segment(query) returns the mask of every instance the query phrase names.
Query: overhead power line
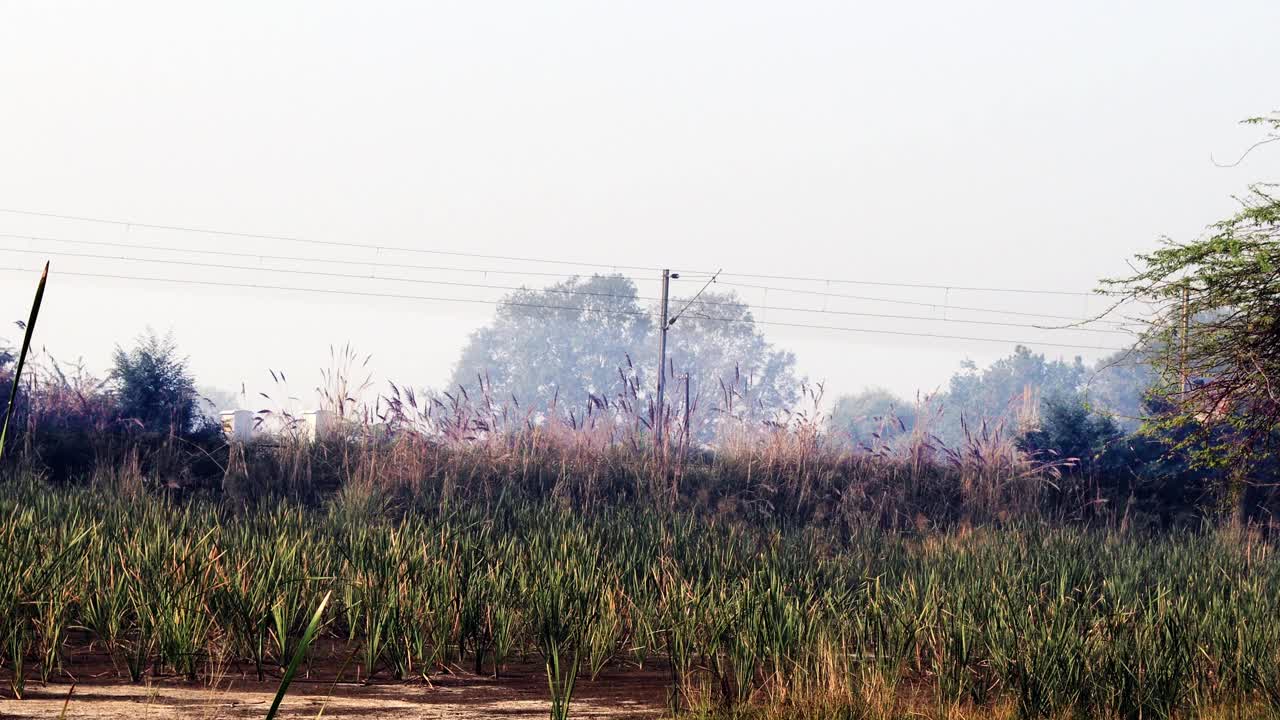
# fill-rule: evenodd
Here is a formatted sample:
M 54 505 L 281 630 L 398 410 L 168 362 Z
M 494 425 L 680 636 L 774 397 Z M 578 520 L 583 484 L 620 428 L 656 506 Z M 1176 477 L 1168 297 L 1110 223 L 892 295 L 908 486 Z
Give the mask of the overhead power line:
M 579 307 L 476 299 L 397 294 L 246 283 L 150 277 L 103 273 L 57 271 L 57 275 L 201 286 L 311 293 L 339 296 L 348 296 L 489 305 L 503 305 L 541 309 L 553 309 L 582 311 Z M 1082 350 L 1089 349 L 1116 352 L 1126 348 L 1052 342 L 1026 341 L 995 338 L 962 336 L 799 323 L 747 320 L 698 315 L 703 319 L 726 323 L 741 323 L 770 326 L 837 331 L 865 334 L 975 342 L 1064 348 Z M 596 314 L 653 317 L 651 312 L 613 310 L 593 310 Z M 29 268 L 0 266 L 0 271 L 36 272 Z
M 405 278 L 399 277 L 285 268 L 221 264 L 171 259 L 137 257 L 0 247 L 0 251 L 44 256 L 48 255 L 88 259 L 170 265 L 211 269 L 277 273 L 361 280 L 372 280 L 512 291 L 524 291 L 529 290 L 559 294 L 603 297 L 616 299 L 629 298 L 653 300 L 657 298 L 579 290 L 563 290 L 551 288 L 536 290 L 522 286 L 489 284 L 418 278 Z
M 189 285 L 318 293 L 322 294 L 379 298 L 464 303 L 468 304 L 501 305 L 545 309 L 582 311 L 587 310 L 593 313 L 627 316 L 653 316 L 652 312 L 585 308 L 572 306 L 522 302 L 516 301 L 427 296 L 316 288 L 308 288 L 251 283 L 234 283 L 215 281 L 123 275 L 119 274 L 66 271 L 59 270 L 56 275 L 63 275 L 135 281 L 168 283 L 180 285 Z M 9 266 L 0 266 L 0 270 L 9 271 L 30 272 L 29 268 L 17 268 Z
M 974 286 L 959 284 L 915 283 L 858 279 L 850 279 L 804 276 L 796 276 L 724 272 L 720 276 L 731 277 L 836 284 L 892 287 L 949 291 L 959 291 L 1062 296 L 1095 297 L 1098 293 L 1049 289 L 1018 288 L 983 286 Z M 707 273 L 696 273 L 696 275 L 705 277 Z M 694 276 L 695 272 L 690 272 L 689 276 Z
M 722 318 L 704 315 L 695 315 L 703 319 L 731 323 L 743 323 L 757 325 L 839 331 L 858 333 L 893 335 L 907 337 L 985 342 L 1013 343 L 1017 345 L 1100 350 L 1115 352 L 1129 350 L 1127 348 L 1032 341 L 1015 341 L 991 338 L 973 337 L 899 331 L 892 331 L 824 325 L 771 321 Z
M 678 312 L 668 321 L 668 325 L 674 325 L 687 310 L 704 294 L 708 287 L 716 281 L 717 275 L 712 275 L 711 277 L 693 297 L 687 301 L 682 309 Z M 719 304 L 717 303 L 709 303 L 712 304 Z
M 943 302 L 914 301 L 821 291 L 721 281 L 717 284 L 729 287 L 755 289 L 766 291 L 790 293 L 823 297 L 881 302 L 924 307 L 999 314 L 1076 322 L 1089 322 L 1119 326 L 1124 326 L 1129 323 L 1082 318 L 1070 316 L 959 305 Z
M 347 241 L 325 240 L 288 235 L 252 233 L 191 226 L 151 223 L 69 214 L 53 213 L 0 207 L 0 212 L 37 217 L 120 226 L 236 237 L 302 243 L 325 246 L 356 248 L 375 251 L 390 251 L 545 264 L 660 272 L 662 267 L 552 259 L 522 256 L 495 255 L 457 251 L 438 250 L 383 244 L 356 243 Z M 971 286 L 965 284 L 917 283 L 872 280 L 724 272 L 723 276 L 761 279 L 909 288 L 918 289 L 1091 297 L 1096 293 L 1075 291 L 1017 288 Z M 710 277 L 720 271 L 688 270 L 681 273 L 686 276 Z
M 531 270 L 498 270 L 483 268 L 435 265 L 316 257 L 188 248 L 148 244 L 91 240 L 16 233 L 0 233 L 0 237 L 36 241 L 181 254 L 180 253 L 299 263 L 356 265 L 377 268 L 456 272 L 473 274 L 565 278 L 568 273 Z M 882 297 L 720 281 L 716 284 L 734 288 L 753 289 L 908 306 L 1064 321 L 1068 323 L 1088 323 L 1125 327 L 1127 323 L 1062 315 L 960 305 L 944 302 L 916 301 Z M 633 282 L 652 282 L 659 278 L 630 275 L 618 275 Z M 815 312 L 809 309 L 778 307 L 758 305 L 758 309 L 771 309 Z M 1054 329 L 1032 324 L 1021 326 L 1039 329 Z M 976 323 L 981 322 L 942 318 L 947 321 Z M 984 323 L 1019 327 L 1018 323 Z M 829 311 L 834 314 L 871 314 Z M 137 261 L 155 261 L 147 258 L 136 258 Z M 513 287 L 493 286 L 508 289 L 519 289 Z M 132 259 L 108 256 L 112 259 Z M 646 300 L 658 300 L 648 296 Z
M 479 274 L 563 278 L 574 273 L 544 271 L 495 269 L 362 260 L 347 258 L 328 258 L 189 248 L 182 248 L 148 244 L 77 239 L 17 233 L 0 233 L 0 237 L 69 244 L 175 253 L 185 253 L 214 256 L 236 257 L 249 259 L 367 266 L 372 267 L 417 270 L 459 272 Z M 617 275 L 633 282 L 656 282 L 659 278 L 630 275 Z
M 548 288 L 536 290 L 519 286 L 383 276 L 281 268 L 261 267 L 154 258 L 149 258 L 0 247 L 0 251 L 45 256 L 54 256 L 101 260 L 172 265 L 210 269 L 291 274 L 359 280 L 372 280 L 495 290 L 544 292 L 563 295 L 601 297 L 613 299 L 658 301 L 655 297 L 589 291 Z M 716 307 L 733 307 L 744 306 L 759 310 L 866 317 L 872 318 L 1009 327 L 1040 330 L 1056 330 L 1061 329 L 1021 323 L 930 317 L 895 314 L 764 305 L 752 306 L 744 302 L 702 301 L 702 305 Z M 710 280 L 699 293 L 687 301 L 683 309 L 669 322 L 673 325 L 700 297 L 709 285 Z M 1083 332 L 1128 335 L 1125 331 L 1093 328 L 1068 328 L 1076 332 Z
M 296 236 L 265 234 L 176 225 L 157 224 L 73 215 L 0 208 L 0 212 L 73 221 L 112 225 L 130 228 L 156 229 L 233 237 L 282 241 L 324 246 L 356 248 L 375 251 L 386 251 L 464 257 L 494 260 L 559 265 L 572 265 L 588 267 L 660 272 L 658 267 L 579 261 L 557 260 L 532 257 L 502 255 L 428 249 L 384 244 L 374 244 L 324 240 Z

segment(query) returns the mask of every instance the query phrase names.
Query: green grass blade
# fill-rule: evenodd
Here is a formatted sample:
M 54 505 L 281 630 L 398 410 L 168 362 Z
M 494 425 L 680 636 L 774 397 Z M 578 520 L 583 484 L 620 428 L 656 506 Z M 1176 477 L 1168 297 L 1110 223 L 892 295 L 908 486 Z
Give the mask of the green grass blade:
M 296 672 L 318 631 L 322 620 L 323 613 L 332 593 L 330 592 L 325 595 L 316 610 L 297 647 L 282 679 L 271 707 L 266 716 L 266 720 L 273 720 Z
M 47 261 L 37 288 L 29 318 L 25 328 L 24 338 L 16 366 L 5 414 L 3 425 L 0 429 L 0 460 L 3 459 L 9 424 L 14 411 L 20 380 L 36 324 L 46 284 L 49 266 Z

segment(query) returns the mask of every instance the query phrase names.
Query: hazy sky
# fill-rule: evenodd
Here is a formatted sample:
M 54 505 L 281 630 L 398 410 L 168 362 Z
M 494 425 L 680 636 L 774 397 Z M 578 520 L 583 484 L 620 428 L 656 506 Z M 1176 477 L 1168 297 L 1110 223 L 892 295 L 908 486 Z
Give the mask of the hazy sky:
M 0 2 L 0 207 L 343 242 L 642 266 L 930 284 L 1089 290 L 1163 235 L 1187 238 L 1228 213 L 1249 182 L 1280 177 L 1280 151 L 1260 151 L 1235 170 L 1215 167 L 1209 158 L 1232 159 L 1259 135 L 1236 121 L 1280 107 L 1280 3 L 1275 0 L 1079 2 L 505 2 Z M 37 335 L 55 355 L 105 370 L 112 346 L 149 326 L 174 331 L 202 384 L 268 389 L 268 368 L 288 370 L 297 393 L 316 384 L 330 344 L 349 342 L 372 357 L 379 376 L 418 386 L 444 383 L 468 333 L 491 317 L 493 306 L 58 276 L 67 271 L 496 300 L 499 290 L 52 256 L 55 271 Z M 826 380 L 830 395 L 880 383 L 902 393 L 938 388 L 965 357 L 985 364 L 1023 340 L 1117 346 L 1121 336 L 758 310 L 764 320 L 1007 339 L 991 343 L 768 327 L 769 338 L 796 351 L 802 372 Z M 367 274 L 363 261 L 574 272 L 575 268 L 355 249 L 0 214 L 0 233 L 348 260 L 324 266 L 0 238 L 3 267 L 36 267 L 42 257 L 12 249 L 119 255 Z M 1103 307 L 1101 299 L 739 279 L 744 282 L 885 298 L 1077 316 Z M 750 303 L 868 312 L 942 315 L 926 307 L 743 289 Z M 0 271 L 0 337 L 20 338 L 7 320 L 25 317 L 36 277 Z M 383 269 L 381 275 L 484 284 L 541 284 L 545 278 Z M 643 273 L 642 295 L 657 293 L 656 273 Z M 1020 320 L 948 310 L 948 317 Z M 1044 347 L 1054 357 L 1078 351 Z

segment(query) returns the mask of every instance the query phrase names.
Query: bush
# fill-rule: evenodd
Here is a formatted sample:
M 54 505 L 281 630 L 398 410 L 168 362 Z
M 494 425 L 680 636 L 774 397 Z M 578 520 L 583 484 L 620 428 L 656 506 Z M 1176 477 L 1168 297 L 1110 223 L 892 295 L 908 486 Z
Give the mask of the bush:
M 1103 486 L 1115 486 L 1114 480 L 1128 469 L 1135 458 L 1126 449 L 1124 433 L 1111 417 L 1092 412 L 1079 394 L 1058 393 L 1044 401 L 1038 426 L 1022 434 L 1018 441 L 1019 448 L 1043 461 L 1058 463 L 1062 476 L 1058 485 L 1068 512 L 1083 511 L 1087 508 L 1099 509 L 1096 502 L 1106 493 Z
M 138 338 L 135 346 L 129 352 L 117 346 L 114 356 L 114 366 L 112 374 L 121 414 L 127 420 L 134 422 L 149 432 L 167 432 L 185 434 L 194 430 L 198 418 L 197 395 L 194 382 L 188 370 L 186 358 L 179 356 L 176 343 L 171 335 L 158 336 L 152 330 Z
M 1056 460 L 1074 459 L 1072 472 L 1091 477 L 1110 469 L 1108 450 L 1124 434 L 1112 418 L 1091 412 L 1078 395 L 1060 395 L 1044 401 L 1039 427 L 1024 433 L 1018 445 L 1025 451 L 1053 455 Z

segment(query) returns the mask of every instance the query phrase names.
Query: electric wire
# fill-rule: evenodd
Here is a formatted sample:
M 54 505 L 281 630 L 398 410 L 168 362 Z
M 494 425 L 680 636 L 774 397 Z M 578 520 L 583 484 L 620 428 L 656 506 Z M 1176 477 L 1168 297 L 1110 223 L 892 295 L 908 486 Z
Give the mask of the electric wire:
M 154 258 L 147 258 L 0 247 L 0 251 L 44 256 L 48 255 L 86 259 L 173 265 L 211 269 L 302 275 L 359 280 L 371 280 L 496 290 L 544 292 L 564 295 L 602 297 L 612 299 L 658 301 L 657 297 L 550 288 L 536 290 L 525 287 L 416 278 L 407 278 L 282 268 L 260 267 Z M 870 318 L 1010 327 L 1040 330 L 1057 330 L 1031 324 L 865 312 L 765 305 L 752 306 L 742 302 L 702 301 L 702 305 L 717 307 L 733 307 L 744 306 L 759 310 L 866 317 Z M 683 308 L 670 319 L 669 324 L 673 325 L 698 300 L 709 285 L 710 280 L 698 293 L 686 302 Z M 1095 328 L 1068 328 L 1072 331 L 1111 334 L 1131 334 L 1124 331 Z
M 359 248 L 367 250 L 430 254 L 508 261 L 659 272 L 662 267 L 551 259 L 522 256 L 495 255 L 457 251 L 438 250 L 381 244 L 355 243 L 347 241 L 323 240 L 287 235 L 265 234 L 178 225 L 151 223 L 78 215 L 5 208 L 0 208 L 0 212 L 12 214 L 120 226 L 206 234 L 255 239 L 261 239 L 339 247 Z M 920 289 L 1072 296 L 1094 296 L 1089 292 L 1039 289 L 969 286 L 961 284 L 909 283 L 872 280 L 723 272 L 724 276 L 791 281 L 863 285 Z M 683 271 L 690 277 L 708 277 L 717 273 L 703 270 Z
M 15 233 L 0 233 L 0 237 L 37 241 L 173 253 L 185 253 L 290 262 L 354 265 L 383 268 L 521 276 L 565 278 L 565 272 L 495 269 L 313 257 L 218 250 L 192 249 L 158 245 L 90 240 Z M 818 291 L 753 284 L 717 281 L 717 284 L 729 287 L 781 292 L 910 306 L 1066 321 L 1073 323 L 1091 323 L 1127 327 L 1128 323 L 1060 315 L 981 307 L 955 305 L 948 302 L 932 302 Z M 656 282 L 659 278 L 617 275 L 633 282 Z M 771 309 L 812 312 L 810 309 L 756 306 L 762 309 Z M 1037 329 L 1058 329 L 1035 325 L 1025 325 Z M 138 261 L 155 261 L 148 258 L 133 258 Z M 106 256 L 112 259 L 130 259 L 125 257 Z M 492 286 L 507 289 L 520 289 L 506 286 Z M 849 314 L 832 310 L 832 314 Z M 643 299 L 657 300 L 651 297 Z
M 958 284 L 923 283 L 913 283 L 856 279 L 777 275 L 749 273 L 721 272 L 721 276 L 755 279 L 761 279 L 834 284 L 859 285 L 954 291 L 1049 295 L 1087 297 L 1093 297 L 1097 294 L 1090 292 L 1049 289 L 1016 288 L 985 286 L 970 286 Z M 692 271 L 688 274 L 692 277 L 705 277 L 708 273 Z
M 90 273 L 58 270 L 52 274 L 148 282 L 157 282 L 187 285 L 327 294 L 331 295 L 491 305 L 501 305 L 545 309 L 582 311 L 580 307 L 463 298 L 411 295 L 259 284 L 149 277 L 102 273 Z M 1034 346 L 1118 352 L 1125 348 L 1052 342 L 1013 340 L 1009 339 L 873 329 L 774 321 L 763 321 L 722 318 L 705 315 L 694 315 L 704 319 L 725 323 L 737 323 L 805 329 L 812 329 L 892 336 Z M 592 310 L 597 314 L 654 317 L 652 312 L 613 310 Z M 0 271 L 35 272 L 29 268 L 0 266 Z
M 1129 323 L 1082 318 L 1061 315 L 957 305 L 945 302 L 914 301 L 801 289 L 721 281 L 717 284 L 728 287 L 754 289 L 766 291 L 781 292 L 833 298 L 861 300 L 934 308 L 939 308 L 966 311 L 1060 320 L 1072 322 L 1092 322 L 1126 327 Z
M 175 253 L 185 253 L 264 260 L 352 265 L 401 269 L 458 272 L 501 275 L 563 278 L 573 273 L 545 271 L 497 269 L 373 261 L 348 258 L 326 258 L 217 250 L 198 249 L 135 243 L 90 240 L 15 233 L 0 233 L 0 237 L 4 238 L 128 249 Z M 634 282 L 656 282 L 661 278 L 623 275 L 616 275 Z
M 176 225 L 137 222 L 75 215 L 0 208 L 0 212 L 75 221 L 114 225 L 129 228 L 142 228 L 206 234 L 251 239 L 263 239 L 325 246 L 357 248 L 376 251 L 387 251 L 478 258 L 483 259 L 546 264 L 649 271 L 657 272 L 662 269 L 656 267 L 580 261 L 556 260 L 541 258 L 428 249 L 382 244 L 355 243 L 344 241 L 321 240 L 296 236 L 265 234 Z
M 684 307 L 671 318 L 668 323 L 668 327 L 674 325 L 679 318 L 701 297 L 710 285 L 716 282 L 717 275 L 712 275 L 697 293 L 685 303 Z

